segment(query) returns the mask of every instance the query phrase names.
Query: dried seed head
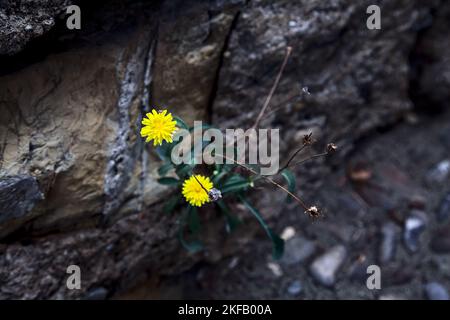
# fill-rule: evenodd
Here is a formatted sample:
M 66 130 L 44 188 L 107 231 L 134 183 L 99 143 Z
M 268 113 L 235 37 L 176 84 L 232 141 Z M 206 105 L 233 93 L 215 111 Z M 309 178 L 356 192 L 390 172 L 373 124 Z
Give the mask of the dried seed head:
M 312 136 L 312 132 L 303 136 L 303 144 L 304 146 L 308 146 L 312 144 L 313 142 Z
M 222 196 L 221 191 L 215 188 L 212 188 L 208 193 L 208 194 L 210 201 L 216 201 L 223 197 Z
M 337 146 L 333 143 L 328 143 L 326 149 L 328 154 L 332 154 L 336 152 L 337 148 Z
M 315 206 L 312 206 L 308 208 L 305 212 L 306 213 L 311 217 L 313 218 L 317 218 L 321 216 L 321 213 L 319 209 Z

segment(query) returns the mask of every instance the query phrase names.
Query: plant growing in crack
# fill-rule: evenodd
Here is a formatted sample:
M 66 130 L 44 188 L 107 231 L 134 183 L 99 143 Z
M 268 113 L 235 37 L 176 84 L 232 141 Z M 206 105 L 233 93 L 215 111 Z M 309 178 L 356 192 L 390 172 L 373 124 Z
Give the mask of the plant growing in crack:
M 282 256 L 284 249 L 284 242 L 267 224 L 259 210 L 255 208 L 248 199 L 248 193 L 261 181 L 268 182 L 287 194 L 287 201 L 295 200 L 310 217 L 317 218 L 321 216 L 321 210 L 316 206 L 309 206 L 296 193 L 296 180 L 291 168 L 304 163 L 312 159 L 332 154 L 338 149 L 333 143 L 329 143 L 323 153 L 319 153 L 300 161 L 294 161 L 300 153 L 313 144 L 312 133 L 308 134 L 303 137 L 302 145 L 294 151 L 283 166 L 270 175 L 262 174 L 261 166 L 257 164 L 247 164 L 238 156 L 242 153 L 236 150 L 235 143 L 239 146 L 240 139 L 245 139 L 245 135 L 240 136 L 226 147 L 233 149 L 232 155 L 214 148 L 210 155 L 219 160 L 212 163 L 202 164 L 197 161 L 195 136 L 193 147 L 189 141 L 188 146 L 191 150 L 181 163 L 174 158 L 178 151 L 176 147 L 184 142 L 176 142 L 175 135 L 182 130 L 190 135 L 198 129 L 195 125 L 191 128 L 180 118 L 171 114 L 166 110 L 158 110 L 152 109 L 142 121 L 141 135 L 147 143 L 153 141 L 156 152 L 162 161 L 162 165 L 158 168 L 159 183 L 175 187 L 180 191 L 167 200 L 164 206 L 164 212 L 170 212 L 184 203 L 185 209 L 180 219 L 179 240 L 184 247 L 191 252 L 196 252 L 204 248 L 198 237 L 200 226 L 200 220 L 198 214 L 198 208 L 213 203 L 225 218 L 227 231 L 232 232 L 241 221 L 232 213 L 227 203 L 229 199 L 238 200 L 256 219 L 272 242 L 274 259 L 278 259 Z M 267 98 L 250 130 L 257 129 L 268 107 L 280 80 L 292 49 L 288 47 L 285 58 Z M 205 152 L 211 141 L 202 134 L 200 144 L 200 152 Z M 286 186 L 276 181 L 278 175 L 284 179 Z M 218 130 L 209 125 L 201 124 L 201 127 Z M 191 234 L 190 242 L 185 239 L 187 231 Z M 244 140 L 244 146 L 248 146 L 249 140 Z M 242 169 L 248 174 L 241 174 Z

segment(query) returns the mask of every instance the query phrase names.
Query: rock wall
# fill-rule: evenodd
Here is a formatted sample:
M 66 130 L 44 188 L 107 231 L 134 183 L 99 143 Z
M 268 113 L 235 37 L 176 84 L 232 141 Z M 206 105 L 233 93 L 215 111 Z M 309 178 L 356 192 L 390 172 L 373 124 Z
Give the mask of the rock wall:
M 280 127 L 285 150 L 295 144 L 304 130 L 313 130 L 322 141 L 335 140 L 343 150 L 337 162 L 342 161 L 355 142 L 373 130 L 399 121 L 412 106 L 410 98 L 411 81 L 426 94 L 440 97 L 440 101 L 447 101 L 446 80 L 435 86 L 434 69 L 444 67 L 449 48 L 446 33 L 448 4 L 442 1 L 418 1 L 394 0 L 382 2 L 382 30 L 367 30 L 365 9 L 374 1 L 236 1 L 131 1 L 109 0 L 91 4 L 87 1 L 78 1 L 82 11 L 82 30 L 72 31 L 65 29 L 64 10 L 69 1 L 22 1 L 19 6 L 13 1 L 1 2 L 0 61 L 0 217 L 0 298 L 25 298 L 110 297 L 149 277 L 158 282 L 163 275 L 179 273 L 203 258 L 215 261 L 240 246 L 223 246 L 234 239 L 218 235 L 221 224 L 211 217 L 210 250 L 191 256 L 179 249 L 176 238 L 176 216 L 163 216 L 159 205 L 170 191 L 156 183 L 157 160 L 149 147 L 144 145 L 138 134 L 141 115 L 152 105 L 166 107 L 191 122 L 195 119 L 209 120 L 223 128 L 249 125 L 259 110 L 273 82 L 288 45 L 294 50 L 263 126 Z M 83 271 L 83 288 L 78 291 L 67 290 L 64 284 L 67 264 L 79 264 Z M 430 50 L 434 60 L 431 64 L 416 52 L 422 46 Z M 420 73 L 411 64 L 411 54 L 420 64 Z M 274 208 L 267 216 L 279 214 Z

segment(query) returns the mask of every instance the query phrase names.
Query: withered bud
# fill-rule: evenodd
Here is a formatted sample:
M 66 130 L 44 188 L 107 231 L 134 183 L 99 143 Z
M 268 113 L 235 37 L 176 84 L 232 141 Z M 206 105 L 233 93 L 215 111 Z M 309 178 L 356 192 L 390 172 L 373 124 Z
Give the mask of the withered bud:
M 211 202 L 212 201 L 216 201 L 223 197 L 222 196 L 221 191 L 215 188 L 213 188 L 208 192 L 208 196 Z
M 333 143 L 328 143 L 326 149 L 328 154 L 332 154 L 336 152 L 337 148 L 337 146 Z
M 317 218 L 320 217 L 321 214 L 319 209 L 316 206 L 312 206 L 308 208 L 305 212 L 306 213 L 311 217 L 313 218 Z
M 312 132 L 303 136 L 303 144 L 304 146 L 308 146 L 312 144 L 313 142 L 312 136 Z

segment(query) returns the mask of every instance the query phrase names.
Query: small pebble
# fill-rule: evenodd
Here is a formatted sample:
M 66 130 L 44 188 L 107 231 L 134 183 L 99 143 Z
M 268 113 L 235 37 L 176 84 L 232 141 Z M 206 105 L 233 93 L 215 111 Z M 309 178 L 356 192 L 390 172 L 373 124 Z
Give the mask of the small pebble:
M 302 237 L 295 237 L 288 240 L 285 244 L 285 248 L 283 257 L 281 261 L 283 264 L 290 265 L 298 264 L 303 262 L 313 255 L 316 250 L 316 246 L 315 242 Z
M 289 27 L 293 27 L 297 26 L 297 22 L 293 20 L 292 20 L 290 21 L 289 22 Z
M 306 86 L 302 88 L 302 92 L 308 95 L 310 95 L 311 94 L 308 87 Z
M 336 274 L 339 268 L 342 264 L 346 258 L 347 252 L 346 248 L 342 245 L 337 245 L 326 252 L 314 260 L 310 267 L 310 271 L 313 277 L 321 284 L 328 287 L 334 285 L 336 278 Z
M 289 226 L 283 230 L 283 231 L 280 237 L 284 240 L 287 241 L 294 237 L 296 233 L 295 229 L 293 227 Z
M 447 289 L 442 285 L 436 282 L 430 282 L 425 285 L 425 291 L 426 295 L 429 300 L 449 300 L 449 295 Z
M 90 289 L 85 298 L 87 300 L 105 300 L 108 294 L 108 290 L 102 287 L 97 287 L 99 288 Z
M 450 173 L 450 160 L 444 160 L 440 162 L 435 166 L 435 167 L 430 170 L 427 176 L 427 179 L 429 183 L 441 183 L 445 181 L 448 177 Z
M 380 247 L 379 258 L 380 262 L 384 264 L 390 261 L 395 257 L 397 240 L 397 227 L 393 222 L 389 222 L 384 224 L 381 230 L 381 238 L 382 236 Z
M 450 215 L 450 193 L 446 195 L 446 196 L 442 201 L 439 207 L 439 209 L 437 213 L 437 219 L 439 222 L 443 222 L 447 220 Z
M 298 280 L 296 280 L 292 282 L 287 289 L 288 293 L 293 296 L 296 296 L 301 293 L 303 288 L 300 281 Z
M 414 214 L 407 218 L 405 222 L 403 238 L 405 246 L 410 252 L 417 252 L 420 247 L 420 239 L 421 235 L 425 229 L 426 223 L 423 215 L 419 216 L 419 215 Z
M 284 274 L 283 273 L 279 264 L 273 262 L 269 262 L 268 264 L 267 262 L 267 266 L 272 272 L 275 276 L 276 277 L 280 277 Z

